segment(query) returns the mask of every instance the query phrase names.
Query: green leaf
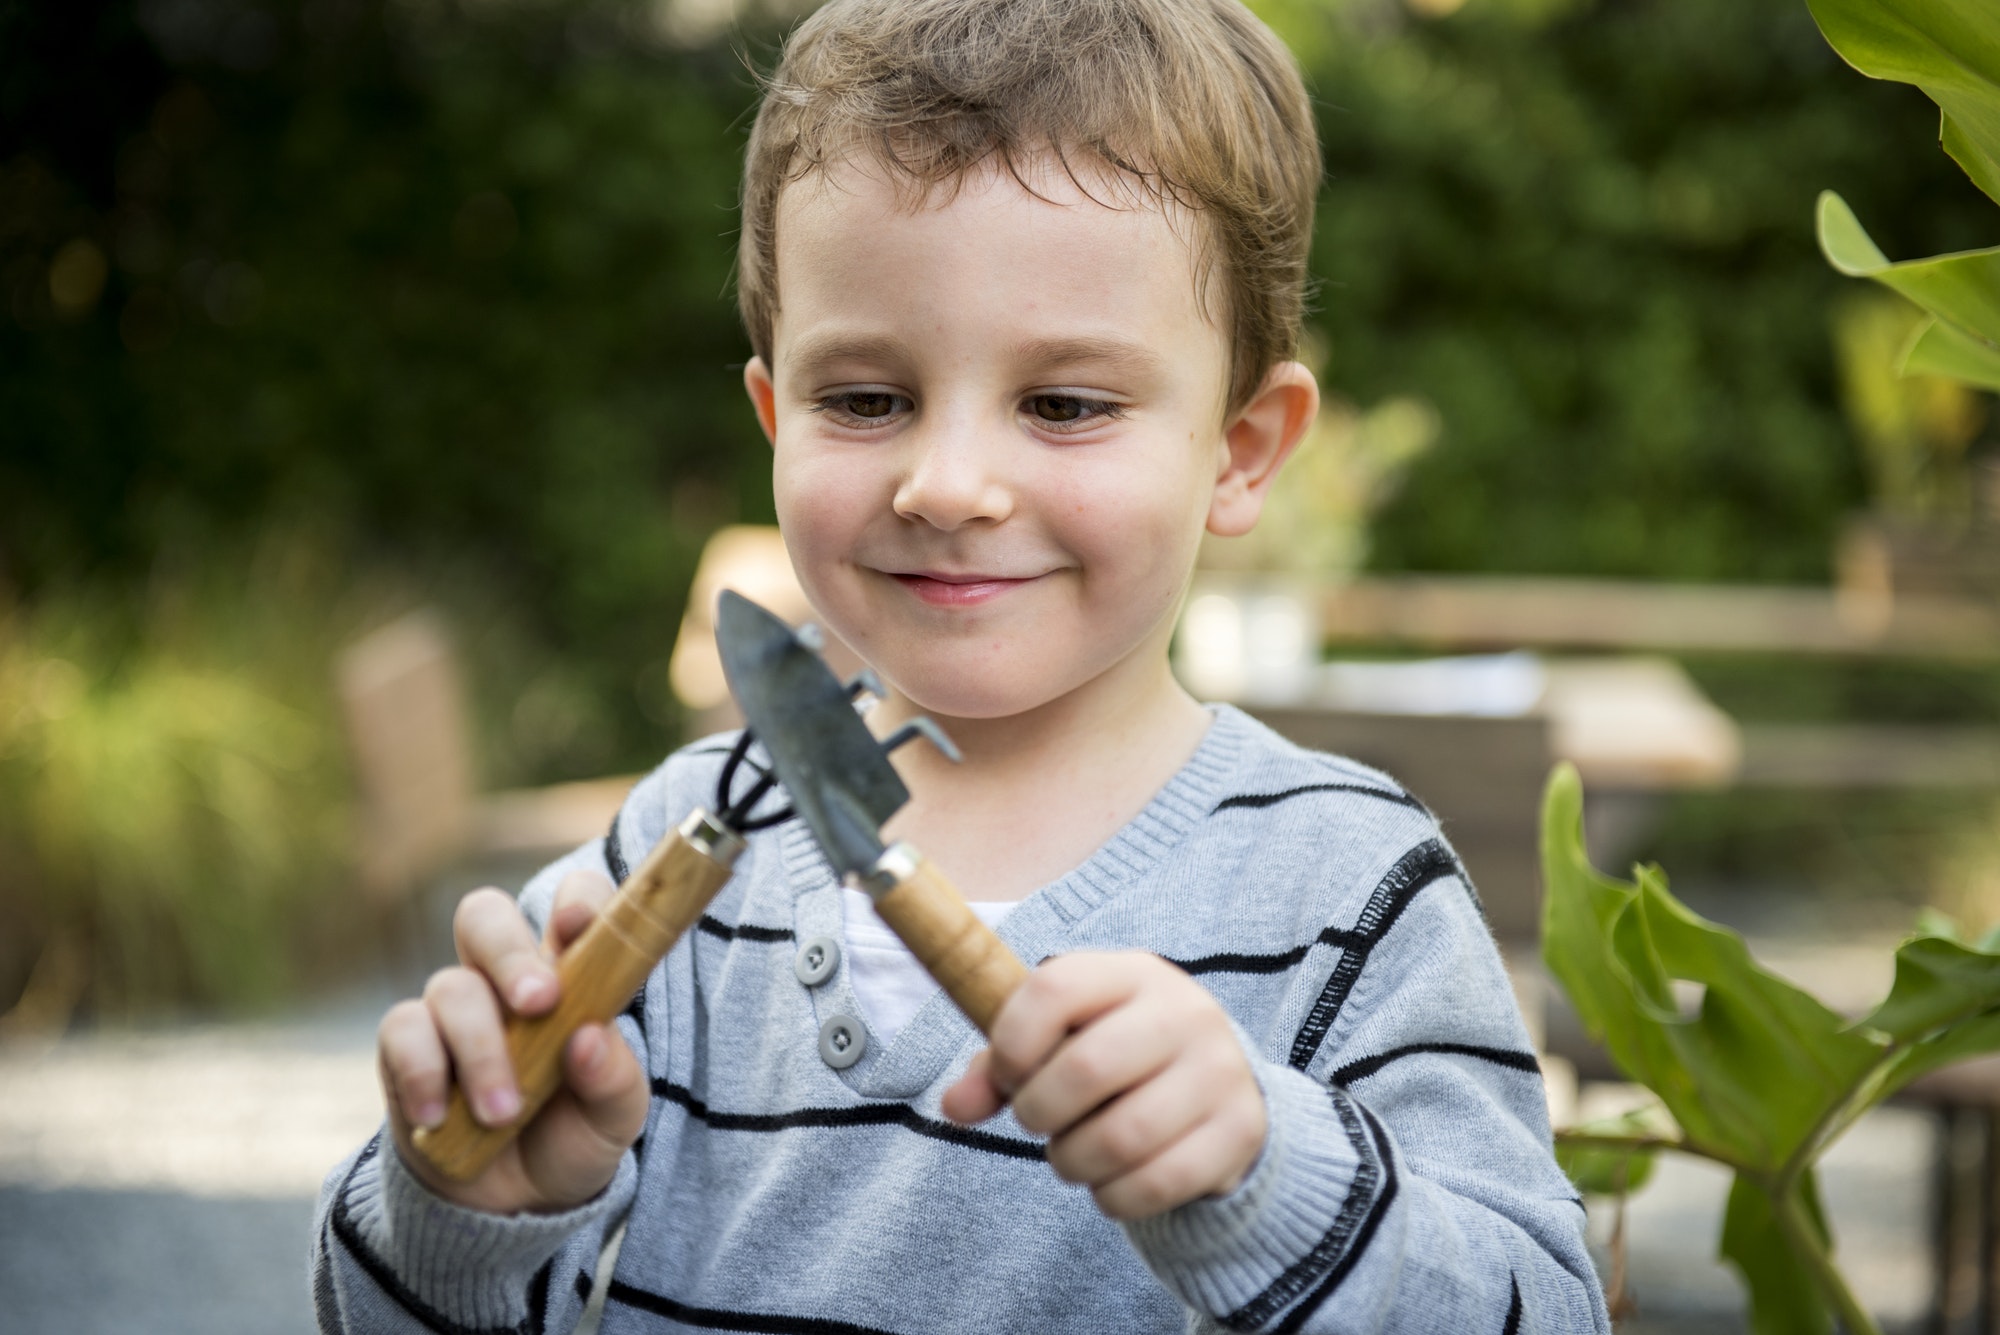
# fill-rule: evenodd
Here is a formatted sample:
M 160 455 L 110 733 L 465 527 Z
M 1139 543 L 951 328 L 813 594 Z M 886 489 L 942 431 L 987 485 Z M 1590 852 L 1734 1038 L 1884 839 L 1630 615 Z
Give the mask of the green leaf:
M 1860 1024 L 1883 1033 L 1899 1044 L 1913 1042 L 1935 1030 L 1976 1017 L 2000 1005 L 2000 957 L 1935 934 L 1908 940 L 1897 950 L 1895 979 L 1888 997 Z
M 1586 1194 L 1610 1196 L 1626 1195 L 1641 1189 L 1650 1179 L 1654 1170 L 1657 1151 L 1624 1151 L 1596 1146 L 1586 1147 L 1566 1146 L 1558 1141 L 1556 1149 L 1557 1161 L 1578 1191 Z
M 1819 196 L 1817 215 L 1819 241 L 1826 258 L 1838 270 L 1850 276 L 1874 279 L 1907 297 L 1943 321 L 1959 326 L 1964 332 L 1993 345 L 2000 345 L 2000 247 L 1892 264 L 1870 238 L 1845 201 L 1830 190 Z
M 1941 114 L 1940 142 L 1943 148 L 1966 172 L 1988 197 L 2000 202 L 2000 164 L 1980 149 L 1949 114 Z
M 1917 1077 L 1960 1061 L 2000 1050 L 2000 1012 L 1987 1012 L 1932 1035 L 1901 1051 L 1886 1064 L 1871 1087 L 1871 1104 L 1892 1095 Z
M 1876 1064 L 1885 1046 L 1878 1037 L 1857 1031 L 1814 998 L 1757 966 L 1738 935 L 1700 919 L 1672 898 L 1658 869 L 1641 868 L 1634 884 L 1599 875 L 1588 863 L 1581 836 L 1581 783 L 1572 767 L 1564 765 L 1551 776 L 1544 807 L 1542 857 L 1546 885 L 1543 932 L 1545 958 L 1588 1028 L 1625 1072 L 1657 1093 L 1694 1150 L 1742 1168 L 1773 1173 L 1790 1160 Z M 1677 1003 L 1675 982 L 1698 985 L 1700 1005 L 1683 1010 Z
M 1900 370 L 1902 375 L 1925 374 L 1951 377 L 1985 389 L 2000 391 L 2000 348 L 1933 317 L 1921 327 L 1906 351 Z
M 1834 1311 L 1815 1279 L 1811 1266 L 1797 1253 L 1775 1211 L 1773 1201 L 1762 1187 L 1739 1173 L 1729 1195 L 1718 1254 L 1739 1269 L 1750 1295 L 1752 1329 L 1759 1335 L 1830 1335 L 1834 1326 Z M 1815 1174 L 1807 1172 L 1793 1188 L 1822 1246 L 1830 1243 L 1818 1196 Z
M 1920 88 L 1943 109 L 1942 146 L 1989 196 L 2000 202 L 2000 9 L 1987 0 L 1808 0 L 1809 8 L 1831 46 L 1856 69 L 1872 77 L 1909 83 Z
M 1625 1148 L 1600 1144 L 1578 1145 L 1569 1138 L 1579 1136 L 1643 1139 L 1658 1136 L 1672 1129 L 1659 1125 L 1665 1120 L 1658 1109 L 1644 1109 L 1560 1130 L 1556 1135 L 1555 1151 L 1558 1162 L 1579 1192 L 1598 1195 L 1626 1195 L 1641 1189 L 1651 1178 L 1658 1152 L 1656 1148 Z

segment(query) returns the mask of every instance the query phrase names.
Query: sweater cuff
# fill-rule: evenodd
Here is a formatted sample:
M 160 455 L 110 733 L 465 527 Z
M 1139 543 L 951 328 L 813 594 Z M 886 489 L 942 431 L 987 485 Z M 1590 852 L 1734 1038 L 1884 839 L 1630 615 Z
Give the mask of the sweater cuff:
M 1159 1279 L 1184 1302 L 1214 1318 L 1243 1317 L 1253 1326 L 1286 1307 L 1352 1241 L 1345 1225 L 1365 1211 L 1379 1182 L 1378 1153 L 1344 1095 L 1285 1065 L 1254 1057 L 1251 1062 L 1266 1102 L 1267 1132 L 1263 1150 L 1246 1179 L 1228 1196 L 1202 1198 L 1162 1214 L 1124 1224 L 1129 1239 Z
M 377 1150 L 358 1163 L 336 1208 L 345 1211 L 361 1244 L 419 1303 L 460 1326 L 476 1330 L 513 1330 L 526 1321 L 529 1289 L 535 1275 L 576 1234 L 629 1207 L 638 1175 L 633 1155 L 626 1152 L 611 1183 L 594 1199 L 560 1214 L 494 1214 L 458 1205 L 436 1195 L 405 1166 L 385 1131 L 378 1134 Z

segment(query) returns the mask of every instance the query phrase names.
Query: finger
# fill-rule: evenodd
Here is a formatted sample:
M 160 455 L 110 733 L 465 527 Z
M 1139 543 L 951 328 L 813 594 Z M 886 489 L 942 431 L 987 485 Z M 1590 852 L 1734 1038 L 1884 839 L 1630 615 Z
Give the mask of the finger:
M 453 1068 L 477 1121 L 489 1126 L 506 1124 L 519 1112 L 521 1100 L 505 1043 L 504 1023 L 499 1001 L 484 975 L 462 967 L 438 971 L 425 987 L 425 1003 L 449 1053 Z
M 445 1115 L 450 1075 L 447 1053 L 426 1004 L 413 999 L 398 1003 L 387 1012 L 378 1028 L 378 1065 L 384 1085 L 385 1101 L 393 1114 L 412 1126 L 434 1127 L 442 1123 Z
M 992 1079 L 1003 1095 L 1012 1095 L 1048 1058 L 1069 1033 L 1129 998 L 1142 981 L 1145 956 L 1088 952 L 1050 959 L 1034 970 L 1001 1008 L 990 1037 Z
M 991 1077 L 989 1050 L 982 1049 L 973 1059 L 964 1075 L 945 1092 L 941 1101 L 941 1110 L 948 1119 L 963 1125 L 974 1124 L 996 1115 L 1008 1102 Z
M 532 928 L 514 900 L 502 892 L 491 888 L 474 891 L 461 899 L 453 918 L 454 937 L 461 964 L 486 976 L 511 1010 L 521 1014 L 540 1014 L 553 1006 L 558 992 L 555 974 L 539 948 Z
M 1051 1140 L 1046 1150 L 1050 1167 L 1065 1181 L 1094 1186 L 1108 1183 L 1148 1163 L 1215 1112 L 1215 1080 L 1197 1063 L 1175 1063 Z
M 1262 1148 L 1262 1137 L 1233 1117 L 1207 1120 L 1139 1167 L 1093 1189 L 1093 1197 L 1102 1213 L 1115 1220 L 1135 1220 L 1161 1213 L 1205 1196 L 1223 1194 L 1239 1186 Z
M 1013 1095 L 1014 1113 L 1024 1128 L 1043 1135 L 1058 1136 L 1113 1099 L 1158 1074 L 1183 1050 L 1183 1041 L 1168 1028 L 1173 1016 L 1156 1007 L 1123 1005 L 1100 1016 L 1065 1039 Z
M 558 885 L 543 938 L 543 944 L 551 952 L 558 954 L 576 939 L 617 891 L 608 878 L 593 870 L 580 868 L 567 874 Z

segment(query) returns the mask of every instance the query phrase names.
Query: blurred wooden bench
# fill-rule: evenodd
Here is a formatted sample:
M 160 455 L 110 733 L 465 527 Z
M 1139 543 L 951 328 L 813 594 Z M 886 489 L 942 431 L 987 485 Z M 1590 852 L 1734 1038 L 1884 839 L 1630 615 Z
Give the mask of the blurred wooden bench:
M 449 633 L 436 612 L 422 608 L 397 618 L 347 647 L 335 666 L 336 685 L 358 788 L 361 879 L 370 896 L 386 904 L 401 900 L 456 861 L 504 856 L 553 856 L 604 834 L 638 775 L 630 775 L 526 789 L 482 793 L 477 783 L 461 671 Z M 670 679 L 688 717 L 688 739 L 738 724 L 714 642 L 713 611 L 722 588 L 734 588 L 795 623 L 811 616 L 775 527 L 736 525 L 719 531 L 704 548 L 669 664 Z M 827 658 L 843 674 L 858 670 L 859 660 L 829 635 Z M 666 738 L 660 748 L 664 755 L 676 739 Z
M 364 891 L 385 906 L 408 897 L 446 867 L 462 859 L 506 855 L 552 855 L 604 834 L 636 776 L 481 794 L 477 788 L 460 671 L 450 637 L 437 614 L 419 609 L 384 625 L 347 647 L 335 665 L 336 686 L 356 778 L 360 829 L 358 866 Z

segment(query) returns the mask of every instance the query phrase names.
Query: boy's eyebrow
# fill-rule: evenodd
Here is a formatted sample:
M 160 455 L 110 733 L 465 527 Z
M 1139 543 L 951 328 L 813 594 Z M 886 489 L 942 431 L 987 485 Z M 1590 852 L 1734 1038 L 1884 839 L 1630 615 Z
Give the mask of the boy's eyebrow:
M 1040 367 L 1066 366 L 1087 363 L 1101 366 L 1127 374 L 1143 376 L 1158 373 L 1164 364 L 1160 356 L 1142 343 L 1110 336 L 1048 337 L 1028 340 L 1016 347 L 1014 354 L 1018 364 Z
M 1157 375 L 1164 365 L 1162 358 L 1143 343 L 1111 336 L 1092 335 L 1037 338 L 1020 342 L 1010 352 L 1016 366 L 1046 368 L 1089 364 L 1136 376 Z M 809 374 L 829 364 L 842 361 L 897 362 L 907 356 L 903 343 L 892 337 L 830 331 L 824 334 L 804 336 L 786 358 L 794 374 Z
M 786 359 L 794 373 L 809 373 L 836 361 L 890 362 L 902 360 L 904 352 L 901 342 L 891 337 L 831 331 L 823 334 L 804 336 Z

